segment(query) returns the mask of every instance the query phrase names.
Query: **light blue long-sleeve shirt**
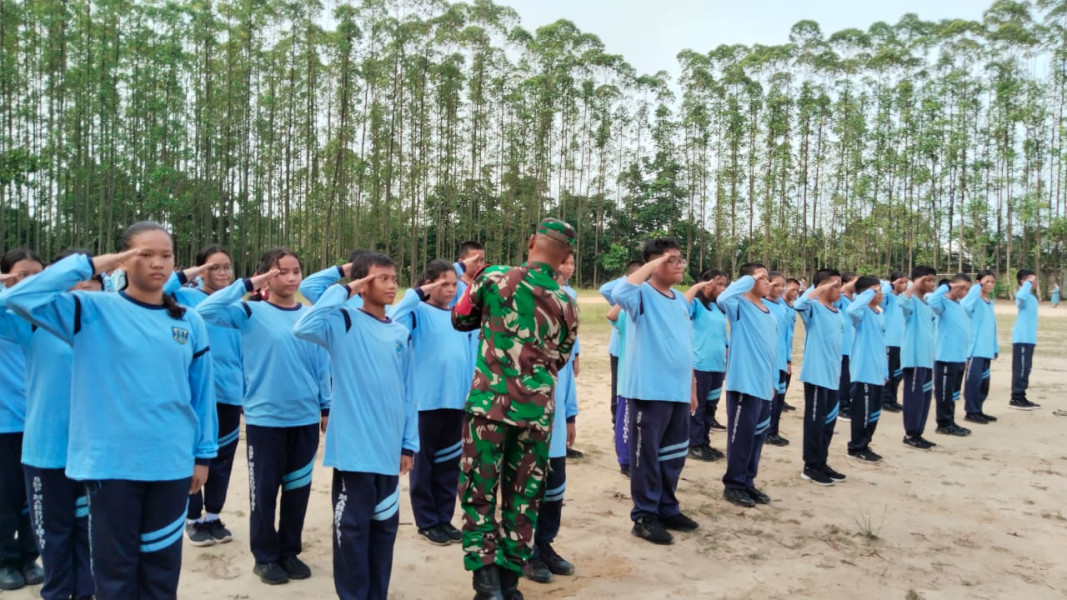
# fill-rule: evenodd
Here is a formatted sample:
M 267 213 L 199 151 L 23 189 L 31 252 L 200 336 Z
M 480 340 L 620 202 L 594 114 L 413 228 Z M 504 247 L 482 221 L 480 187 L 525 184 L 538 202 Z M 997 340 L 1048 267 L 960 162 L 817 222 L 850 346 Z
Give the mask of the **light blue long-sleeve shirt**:
M 68 257 L 5 292 L 4 301 L 10 310 L 73 346 L 71 380 L 69 439 L 66 466 L 67 477 L 80 480 L 123 479 L 142 481 L 174 480 L 192 476 L 194 461 L 205 465 L 217 452 L 217 417 L 215 405 L 213 369 L 209 354 L 209 338 L 203 320 L 190 309 L 179 319 L 172 318 L 162 305 L 146 305 L 123 293 L 67 292 L 74 284 L 94 276 L 93 262 L 80 253 Z
M 324 465 L 345 471 L 398 475 L 401 453 L 413 454 L 419 450 L 418 419 L 410 373 L 412 366 L 411 334 L 406 327 L 388 318 L 382 320 L 362 310 L 347 308 L 348 289 L 337 285 L 326 291 L 313 308 L 306 312 L 293 328 L 294 335 L 307 342 L 318 344 L 329 351 L 335 393 L 325 443 Z
M 293 325 L 310 309 L 301 304 L 286 309 L 265 301 L 242 301 L 243 296 L 252 289 L 250 280 L 239 280 L 201 301 L 195 308 L 208 323 L 240 331 L 243 345 L 243 363 L 246 385 L 243 406 L 246 423 L 267 427 L 298 427 L 318 423 L 323 413 L 329 410 L 331 394 L 329 357 L 325 350 L 292 334 Z
M 884 385 L 888 377 L 888 364 L 885 340 L 885 312 L 876 311 L 869 306 L 876 293 L 875 289 L 871 288 L 858 295 L 845 311 L 853 330 L 852 341 L 853 345 L 849 364 L 851 381 L 880 386 Z
M 971 341 L 967 351 L 968 358 L 975 357 L 993 359 L 999 355 L 999 346 L 997 325 L 993 303 L 991 299 L 987 300 L 981 297 L 981 284 L 974 284 L 961 303 L 970 317 L 971 327 Z
M 905 320 L 905 333 L 904 342 L 901 348 L 901 368 L 933 368 L 935 356 L 935 331 L 936 325 L 932 310 L 924 299 L 902 294 L 899 297 L 901 310 Z
M 456 330 L 452 324 L 450 309 L 436 307 L 426 302 L 416 289 L 412 288 L 407 291 L 401 301 L 387 310 L 389 318 L 410 330 L 414 369 L 411 374 L 413 379 L 410 388 L 415 395 L 415 405 L 419 411 L 443 409 L 463 410 L 474 372 L 474 367 L 467 352 L 470 333 Z
M 928 297 L 928 304 L 936 319 L 936 339 L 935 360 L 939 362 L 956 363 L 965 363 L 968 356 L 971 335 L 969 314 L 959 301 L 948 298 L 947 294 L 950 289 L 948 285 L 942 285 Z
M 846 321 L 846 326 L 843 332 L 841 351 L 842 356 L 849 356 L 851 352 L 852 342 L 852 330 L 851 323 L 847 322 L 846 311 L 848 307 L 854 301 L 843 294 L 835 304 L 835 306 Z
M 805 326 L 804 358 L 800 376 L 801 381 L 825 388 L 837 390 L 839 386 L 843 355 L 841 349 L 846 324 L 844 314 L 835 307 L 828 307 L 816 299 L 808 296 L 813 287 L 800 295 L 793 305 Z
M 768 308 L 758 306 L 743 296 L 756 285 L 752 276 L 742 276 L 725 289 L 717 298 L 717 303 L 726 315 L 730 326 L 730 347 L 725 386 L 726 392 L 735 392 L 770 401 L 774 398 L 779 377 L 777 367 L 778 321 L 774 313 Z
M 882 281 L 881 284 L 883 295 L 882 308 L 884 309 L 885 323 L 885 343 L 887 347 L 894 347 L 899 348 L 903 345 L 905 325 L 905 319 L 900 307 L 900 297 L 892 292 L 892 284 L 886 281 Z
M 620 369 L 620 393 L 626 398 L 689 403 L 692 390 L 692 335 L 687 302 L 680 292 L 672 289 L 669 297 L 645 282 L 637 286 L 623 279 L 613 290 L 612 299 L 627 312 L 627 345 L 624 355 L 625 367 Z
M 706 305 L 699 299 L 694 299 L 690 304 L 690 314 L 692 321 L 693 355 L 694 369 L 699 371 L 724 373 L 726 369 L 727 350 L 729 341 L 727 327 L 726 316 L 716 302 L 712 302 Z
M 1033 291 L 1033 284 L 1029 281 L 1025 281 L 1017 292 L 1015 300 L 1018 311 L 1018 315 L 1012 330 L 1012 344 L 1036 344 L 1038 317 L 1038 300 Z
M 566 456 L 567 423 L 577 417 L 579 410 L 578 405 L 576 379 L 574 372 L 574 360 L 580 353 L 580 348 L 576 339 L 575 345 L 565 366 L 559 370 L 557 384 L 554 390 L 555 404 L 549 454 L 550 458 L 561 458 Z M 577 300 L 577 293 L 569 286 L 564 286 L 564 290 L 574 299 Z
M 619 281 L 625 280 L 625 277 L 620 277 L 604 283 L 599 289 L 599 294 L 608 302 L 609 306 L 614 306 L 615 303 L 612 297 L 612 291 Z M 619 334 L 616 328 L 612 328 L 609 339 L 609 355 L 615 357 L 620 357 Z
M 765 298 L 763 303 L 774 312 L 778 323 L 778 344 L 776 357 L 777 367 L 780 372 L 784 372 L 788 370 L 792 355 L 792 347 L 795 329 L 796 310 L 780 297 L 776 302 Z

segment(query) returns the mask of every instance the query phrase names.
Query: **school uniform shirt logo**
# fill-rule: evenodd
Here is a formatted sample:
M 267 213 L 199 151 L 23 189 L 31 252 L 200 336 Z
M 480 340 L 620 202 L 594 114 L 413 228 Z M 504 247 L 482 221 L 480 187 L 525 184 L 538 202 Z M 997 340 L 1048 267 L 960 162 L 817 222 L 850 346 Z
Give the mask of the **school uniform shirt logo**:
M 173 339 L 179 344 L 183 345 L 187 343 L 189 335 L 189 331 L 178 327 L 172 327 Z

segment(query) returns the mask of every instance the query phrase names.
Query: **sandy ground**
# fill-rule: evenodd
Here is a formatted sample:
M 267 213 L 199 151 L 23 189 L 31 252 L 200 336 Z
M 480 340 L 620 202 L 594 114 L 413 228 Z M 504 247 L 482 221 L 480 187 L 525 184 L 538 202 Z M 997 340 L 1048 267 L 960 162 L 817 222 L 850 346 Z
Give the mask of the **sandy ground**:
M 678 490 L 683 509 L 702 524 L 698 532 L 677 535 L 673 547 L 658 547 L 631 537 L 629 482 L 619 474 L 610 440 L 607 329 L 600 323 L 603 312 L 593 294 L 583 294 L 583 343 L 578 447 L 586 458 L 571 462 L 563 526 L 555 548 L 576 564 L 577 574 L 546 585 L 523 581 L 526 598 L 711 598 L 736 599 L 837 598 L 944 599 L 1067 599 L 1067 435 L 1067 417 L 1053 414 L 1067 407 L 1062 394 L 1067 363 L 1067 308 L 1042 307 L 1041 329 L 1030 396 L 1044 407 L 1032 413 L 1009 410 L 1011 304 L 998 311 L 1003 357 L 993 365 L 993 388 L 985 410 L 1001 420 L 988 426 L 972 425 L 973 436 L 952 439 L 935 434 L 932 413 L 926 435 L 940 445 L 927 453 L 903 446 L 900 414 L 884 414 L 872 446 L 886 458 L 878 465 L 858 464 L 846 457 L 847 423 L 839 422 L 831 451 L 831 465 L 849 476 L 848 482 L 826 489 L 801 480 L 801 411 L 785 413 L 781 430 L 794 444 L 765 450 L 758 484 L 775 499 L 771 505 L 744 511 L 721 499 L 724 464 L 688 461 Z M 321 465 L 315 472 L 302 555 L 315 572 L 312 579 L 269 588 L 251 574 L 253 561 L 248 548 L 246 463 L 242 443 L 224 519 L 237 537 L 233 543 L 202 549 L 185 545 L 181 598 L 243 599 L 332 598 L 330 475 Z M 416 536 L 403 477 L 403 494 L 390 597 L 397 600 L 471 598 L 470 577 L 462 570 L 460 546 L 434 547 Z M 12 600 L 37 597 L 37 588 L 1 595 Z M 787 401 L 802 407 L 802 387 L 794 383 Z M 721 435 L 712 444 L 724 448 Z M 802 326 L 796 348 L 802 348 Z

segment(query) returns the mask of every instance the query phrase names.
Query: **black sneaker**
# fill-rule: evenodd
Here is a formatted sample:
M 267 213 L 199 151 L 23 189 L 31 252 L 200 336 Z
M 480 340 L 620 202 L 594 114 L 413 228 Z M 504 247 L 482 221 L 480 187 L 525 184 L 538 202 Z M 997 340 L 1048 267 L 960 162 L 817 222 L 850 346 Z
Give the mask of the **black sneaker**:
M 840 409 L 838 414 L 837 419 L 842 421 L 849 422 L 851 421 L 851 416 L 850 409 Z
M 725 458 L 725 453 L 709 445 L 710 446 L 706 446 L 709 452 L 714 456 L 713 460 L 717 461 Z
M 673 544 L 673 537 L 664 527 L 656 517 L 643 517 L 635 522 L 632 531 L 633 535 L 658 545 L 668 545 Z
M 941 426 L 937 427 L 936 432 L 937 433 L 945 435 L 950 435 L 962 437 L 970 435 L 971 430 L 959 426 L 953 423 L 946 426 Z
M 569 576 L 573 575 L 575 570 L 573 564 L 561 557 L 550 544 L 544 544 L 539 547 L 539 557 L 553 575 Z
M 309 566 L 295 556 L 282 558 L 278 563 L 286 573 L 290 579 L 299 580 L 311 578 L 311 570 Z
M 670 530 L 687 532 L 699 529 L 699 524 L 682 513 L 668 517 L 661 517 L 660 521 L 666 529 Z
M 689 450 L 688 456 L 693 459 L 705 462 L 713 462 L 722 458 L 721 453 L 713 452 L 710 446 L 703 445 L 691 447 Z
M 711 430 L 724 431 L 726 430 L 726 427 L 717 421 L 718 420 L 713 419 L 710 428 Z
M 447 535 L 452 542 L 457 543 L 462 541 L 462 532 L 451 524 L 446 522 L 438 525 L 438 528 Z
M 805 466 L 802 472 L 802 478 L 818 485 L 823 486 L 830 486 L 834 485 L 834 481 L 819 467 L 809 466 Z
M 794 411 L 796 410 L 796 407 L 783 401 L 782 408 L 783 412 Z
M 20 570 L 9 566 L 0 567 L 0 590 L 11 591 L 23 588 L 26 584 L 24 576 Z
M 831 479 L 836 483 L 842 482 L 847 479 L 846 475 L 836 471 L 830 467 L 826 463 L 822 467 L 823 472 Z
M 620 466 L 620 473 L 628 479 L 631 478 L 631 470 L 630 466 Z
M 724 488 L 723 498 L 725 499 L 733 504 L 746 508 L 753 508 L 756 504 L 755 500 L 749 495 L 747 491 L 733 488 Z
M 434 526 L 429 528 L 419 528 L 417 533 L 432 544 L 439 546 L 446 546 L 452 544 L 452 537 L 438 526 Z
M 897 402 L 894 400 L 892 401 L 883 402 L 882 407 L 883 410 L 888 412 L 897 413 L 901 412 L 903 407 Z
M 780 447 L 789 445 L 789 440 L 785 438 L 778 434 L 773 435 L 768 435 L 766 439 L 766 443 L 771 445 Z
M 227 543 L 233 540 L 232 533 L 225 526 L 223 522 L 219 519 L 212 519 L 214 520 L 204 522 L 205 527 L 214 540 L 218 543 Z
M 990 422 L 980 413 L 968 413 L 964 418 L 966 421 L 979 424 L 987 424 Z
M 771 502 L 771 498 L 769 496 L 758 489 L 753 487 L 748 489 L 747 493 L 752 499 L 752 500 L 758 504 L 768 504 Z
M 988 422 L 991 423 L 991 422 L 995 422 L 999 419 L 996 419 L 998 418 L 983 412 L 979 414 Z
M 875 463 L 882 460 L 881 456 L 867 449 L 863 449 L 858 451 L 848 450 L 848 456 L 850 457 L 865 462 Z
M 919 435 L 919 440 L 926 450 L 937 446 L 937 444 L 926 439 Z
M 190 544 L 199 547 L 205 547 L 214 545 L 218 542 L 212 535 L 206 523 L 202 522 L 195 522 L 186 524 L 185 532 Z
M 23 564 L 22 571 L 23 577 L 26 585 L 30 586 L 43 584 L 44 580 L 44 572 L 41 566 L 35 561 L 29 561 Z
M 931 447 L 925 444 L 920 436 L 905 436 L 903 439 L 903 443 L 908 446 L 918 449 L 928 449 Z
M 1027 411 L 1035 410 L 1038 406 L 1033 403 L 1026 400 L 1014 400 L 1014 399 L 1009 402 L 1009 408 L 1018 410 Z
M 584 453 L 582 451 L 572 448 L 567 448 L 566 453 L 566 458 L 571 459 L 580 459 L 584 457 Z
M 551 582 L 553 578 L 553 574 L 549 569 L 545 562 L 539 557 L 532 557 L 526 563 L 523 568 L 523 573 L 526 578 L 538 583 L 546 584 Z
M 252 573 L 258 576 L 262 582 L 268 585 L 272 585 L 285 584 L 289 582 L 289 576 L 283 568 L 275 561 L 270 563 L 256 563 Z

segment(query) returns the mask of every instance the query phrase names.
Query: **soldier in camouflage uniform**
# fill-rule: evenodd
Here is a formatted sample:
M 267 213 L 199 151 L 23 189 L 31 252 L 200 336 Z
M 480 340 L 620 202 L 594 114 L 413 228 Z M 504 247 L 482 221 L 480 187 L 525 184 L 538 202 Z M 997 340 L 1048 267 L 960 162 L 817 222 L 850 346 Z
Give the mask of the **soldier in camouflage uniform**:
M 549 440 L 554 412 L 554 390 L 558 370 L 566 363 L 577 335 L 577 305 L 555 280 L 555 271 L 568 255 L 577 235 L 569 224 L 553 219 L 542 220 L 529 243 L 528 261 L 519 267 L 490 266 L 478 274 L 453 309 L 453 325 L 462 332 L 481 328 L 481 338 L 475 373 L 466 406 L 460 488 L 461 503 L 464 516 L 463 539 L 465 569 L 474 571 L 475 600 L 522 600 L 517 588 L 522 569 L 531 552 L 531 542 L 549 459 Z M 500 523 L 495 513 L 500 504 Z

